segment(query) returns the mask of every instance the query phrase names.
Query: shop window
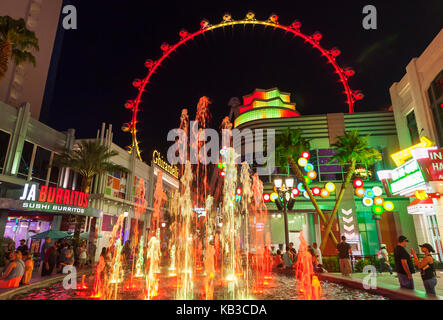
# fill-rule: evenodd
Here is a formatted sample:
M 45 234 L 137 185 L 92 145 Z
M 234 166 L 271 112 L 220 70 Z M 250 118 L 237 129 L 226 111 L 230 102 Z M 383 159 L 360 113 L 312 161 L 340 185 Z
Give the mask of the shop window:
M 32 174 L 33 180 L 39 180 L 39 181 L 44 183 L 46 181 L 50 158 L 51 156 L 51 152 L 47 150 L 40 147 L 37 147 L 34 161 L 32 170 Z
M 9 145 L 10 138 L 10 134 L 3 131 L 0 131 L 0 173 L 3 172 L 4 165 L 6 164 L 6 157 Z
M 118 173 L 108 173 L 107 176 L 107 182 L 105 190 L 105 194 L 114 197 L 122 199 L 125 199 L 126 192 L 127 178 L 127 173 L 122 173 L 116 172 Z
M 326 181 L 343 181 L 343 173 L 342 166 L 335 162 L 330 163 L 329 161 L 334 154 L 334 150 L 330 149 L 319 149 L 311 152 L 311 157 L 310 162 L 314 164 L 315 169 L 318 173 L 320 178 L 319 179 L 321 182 Z
M 434 80 L 431 85 L 431 89 L 433 92 L 433 100 L 436 101 L 443 97 L 443 71 L 441 71 Z
M 412 144 L 415 144 L 419 142 L 419 134 L 414 111 L 411 111 L 406 117 L 408 129 L 409 131 Z
M 18 173 L 17 174 L 19 177 L 27 179 L 28 173 L 30 168 L 30 164 L 32 156 L 34 146 L 31 142 L 25 141 L 24 144 L 23 149 L 20 160 Z

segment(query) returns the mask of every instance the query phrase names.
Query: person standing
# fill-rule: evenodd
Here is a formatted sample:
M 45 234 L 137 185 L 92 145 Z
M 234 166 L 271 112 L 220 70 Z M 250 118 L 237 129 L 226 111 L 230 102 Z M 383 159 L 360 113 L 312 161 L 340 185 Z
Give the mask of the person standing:
M 87 242 L 83 241 L 81 247 L 78 248 L 79 265 L 79 269 L 81 269 L 86 265 L 87 259 L 87 252 L 86 243 Z
M 434 253 L 435 251 L 431 245 L 427 243 L 419 246 L 424 254 L 426 256 L 420 261 L 418 258 L 415 251 L 411 248 L 411 252 L 413 256 L 415 264 L 421 271 L 421 275 L 426 292 L 429 295 L 436 295 L 435 288 L 437 281 L 436 274 L 431 253 Z
M 293 244 L 295 243 L 291 242 L 289 244 L 289 250 L 287 251 L 289 255 L 289 257 L 292 261 L 294 264 L 296 261 L 297 256 L 297 252 L 296 250 L 293 246 L 295 245 Z
M 318 265 L 322 265 L 322 255 L 321 251 L 318 247 L 317 243 L 315 242 L 313 242 L 312 247 L 313 245 L 314 254 L 316 258 L 317 262 Z
M 391 275 L 393 274 L 392 269 L 389 262 L 389 256 L 385 244 L 382 244 L 380 248 L 380 250 L 377 254 L 377 257 L 380 261 L 380 268 L 379 272 L 382 273 L 386 267 L 388 269 Z
M 342 235 L 341 240 L 342 240 L 337 246 L 340 270 L 343 276 L 349 276 L 352 272 L 352 267 L 350 259 L 350 256 L 352 253 L 350 245 L 346 242 L 346 237 Z
M 41 275 L 43 276 L 47 276 L 52 275 L 53 269 L 57 262 L 57 255 L 58 257 L 57 251 L 58 247 L 58 243 L 56 242 L 53 246 L 46 250 L 45 256 L 43 262 L 42 272 Z
M 407 246 L 408 240 L 405 236 L 401 235 L 398 239 L 398 243 L 394 251 L 395 266 L 401 288 L 414 289 L 414 283 L 412 275 L 415 271 L 410 255 L 405 248 Z
M 50 237 L 46 237 L 45 240 L 45 241 L 42 246 L 42 248 L 40 254 L 40 260 L 39 262 L 42 267 L 42 271 L 43 273 L 44 263 L 45 255 L 47 250 L 51 247 L 53 246 L 52 241 Z

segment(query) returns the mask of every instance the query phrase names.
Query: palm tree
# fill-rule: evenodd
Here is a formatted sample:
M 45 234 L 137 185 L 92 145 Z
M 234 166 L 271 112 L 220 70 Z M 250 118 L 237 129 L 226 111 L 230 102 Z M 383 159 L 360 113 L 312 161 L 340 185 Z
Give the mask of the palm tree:
M 325 224 L 327 221 L 324 215 L 305 180 L 304 176 L 300 168 L 294 159 L 298 159 L 304 150 L 305 151 L 310 150 L 310 141 L 307 139 L 302 137 L 302 129 L 292 129 L 288 127 L 282 134 L 276 137 L 276 146 L 277 161 L 280 167 L 281 165 L 287 167 L 288 163 L 296 176 L 298 181 L 302 183 L 304 188 L 307 192 L 312 203 L 315 209 Z M 338 244 L 337 240 L 332 232 L 331 232 L 325 233 L 325 238 L 330 233 L 330 235 L 335 244 Z M 285 224 L 285 233 L 287 227 Z
M 371 165 L 378 161 L 382 160 L 380 152 L 374 148 L 369 147 L 368 136 L 361 137 L 358 130 L 353 130 L 344 133 L 346 135 L 338 137 L 338 141 L 331 145 L 335 150 L 335 155 L 330 159 L 329 163 L 337 161 L 340 165 L 349 167 L 348 168 L 345 179 L 342 185 L 337 199 L 325 231 L 325 235 L 329 233 L 331 229 L 340 204 L 344 195 L 346 189 L 350 182 L 350 181 L 354 174 L 357 163 L 367 166 Z M 320 250 L 323 251 L 327 243 L 327 237 L 323 237 Z
M 94 140 L 82 140 L 72 150 L 66 149 L 59 155 L 55 157 L 54 164 L 59 167 L 69 168 L 82 176 L 81 187 L 81 192 L 89 193 L 93 177 L 100 174 L 104 174 L 108 172 L 129 172 L 128 168 L 114 164 L 110 161 L 112 157 L 118 155 L 118 152 L 114 151 Z M 74 245 L 78 247 L 81 227 L 84 216 L 76 216 L 76 222 L 74 234 Z
M 34 33 L 26 28 L 26 23 L 23 18 L 16 20 L 8 16 L 1 16 L 0 19 L 0 82 L 4 77 L 8 69 L 9 59 L 12 59 L 17 66 L 25 62 L 29 62 L 36 66 L 36 60 L 32 53 L 28 51 L 33 49 L 37 51 L 39 50 L 38 41 Z

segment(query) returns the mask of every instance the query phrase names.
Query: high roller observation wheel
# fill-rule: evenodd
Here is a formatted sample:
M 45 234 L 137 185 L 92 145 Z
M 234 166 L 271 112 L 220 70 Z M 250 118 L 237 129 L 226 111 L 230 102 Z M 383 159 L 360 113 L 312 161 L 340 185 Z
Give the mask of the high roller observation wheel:
M 347 98 L 346 103 L 348 105 L 349 113 L 354 113 L 354 102 L 364 98 L 363 93 L 359 90 L 352 90 L 349 86 L 348 79 L 355 75 L 355 71 L 349 67 L 342 69 L 335 59 L 342 53 L 339 49 L 334 47 L 330 50 L 325 49 L 320 45 L 320 41 L 323 37 L 320 32 L 316 32 L 311 35 L 306 35 L 300 31 L 301 26 L 301 22 L 296 20 L 289 26 L 280 25 L 278 21 L 279 17 L 275 14 L 271 15 L 268 20 L 264 21 L 257 20 L 254 13 L 250 11 L 243 20 L 234 21 L 229 13 L 225 14 L 221 23 L 215 25 L 211 25 L 208 20 L 202 20 L 200 24 L 200 30 L 190 33 L 183 29 L 179 32 L 180 41 L 173 45 L 164 42 L 160 47 L 163 53 L 161 57 L 155 61 L 149 59 L 145 62 L 145 66 L 148 70 L 146 77 L 142 79 L 135 79 L 132 84 L 138 89 L 138 94 L 134 100 L 128 100 L 125 104 L 125 108 L 130 110 L 132 114 L 131 122 L 122 124 L 122 131 L 131 133 L 132 137 L 132 145 L 125 148 L 129 153 L 136 152 L 137 157 L 142 160 L 139 144 L 137 137 L 137 115 L 140 109 L 139 107 L 143 93 L 145 92 L 151 78 L 156 72 L 157 68 L 179 47 L 198 36 L 210 31 L 228 26 L 243 25 L 260 25 L 273 27 L 274 29 L 280 29 L 293 34 L 296 37 L 300 37 L 314 48 L 320 51 L 321 53 L 334 68 L 344 88 L 344 92 Z

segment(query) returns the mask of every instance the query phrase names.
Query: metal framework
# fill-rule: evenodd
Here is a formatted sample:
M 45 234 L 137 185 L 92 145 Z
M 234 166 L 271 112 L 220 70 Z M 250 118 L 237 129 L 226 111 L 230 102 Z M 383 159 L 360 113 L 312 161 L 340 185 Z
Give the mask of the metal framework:
M 279 24 L 277 15 L 271 15 L 267 21 L 256 20 L 254 12 L 248 12 L 245 18 L 237 21 L 233 20 L 230 14 L 225 14 L 221 23 L 212 26 L 207 20 L 202 20 L 200 24 L 200 30 L 193 33 L 183 30 L 179 31 L 180 41 L 173 45 L 165 43 L 161 44 L 162 55 L 158 60 L 154 61 L 149 59 L 145 62 L 145 66 L 148 70 L 148 73 L 144 79 L 137 79 L 133 81 L 133 86 L 138 89 L 138 94 L 134 100 L 128 100 L 124 107 L 132 111 L 132 115 L 131 122 L 123 124 L 122 131 L 131 133 L 132 137 L 132 146 L 125 147 L 129 153 L 136 152 L 137 157 L 141 160 L 141 155 L 137 138 L 137 116 L 142 95 L 148 85 L 151 78 L 163 61 L 169 57 L 179 47 L 198 36 L 210 31 L 228 26 L 243 25 L 260 25 L 272 27 L 275 29 L 280 29 L 293 34 L 294 37 L 301 37 L 306 42 L 321 52 L 321 53 L 334 68 L 344 88 L 344 92 L 347 98 L 346 103 L 349 109 L 349 113 L 354 113 L 354 102 L 363 99 L 364 96 L 360 90 L 351 90 L 348 84 L 348 78 L 354 75 L 355 71 L 351 68 L 341 68 L 335 60 L 341 53 L 340 49 L 334 48 L 327 50 L 320 45 L 320 41 L 323 36 L 319 31 L 311 35 L 304 34 L 300 30 L 302 23 L 296 20 L 290 26 L 286 26 Z

